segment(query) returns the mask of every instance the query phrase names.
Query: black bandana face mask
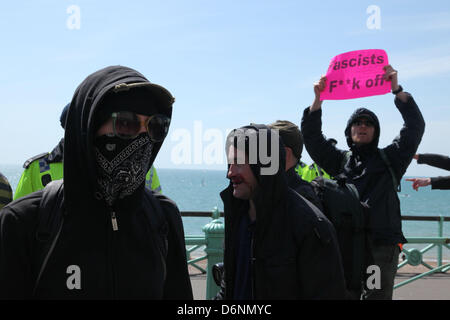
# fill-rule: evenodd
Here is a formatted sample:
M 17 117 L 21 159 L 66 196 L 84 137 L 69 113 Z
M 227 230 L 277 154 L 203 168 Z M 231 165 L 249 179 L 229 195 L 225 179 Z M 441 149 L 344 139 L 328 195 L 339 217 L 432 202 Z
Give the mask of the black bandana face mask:
M 99 199 L 104 199 L 107 204 L 112 206 L 117 199 L 121 199 L 134 193 L 144 182 L 149 169 L 153 146 L 147 133 L 143 133 L 134 139 L 127 140 L 112 136 L 106 135 L 100 136 L 95 139 L 95 153 L 98 172 L 96 197 Z

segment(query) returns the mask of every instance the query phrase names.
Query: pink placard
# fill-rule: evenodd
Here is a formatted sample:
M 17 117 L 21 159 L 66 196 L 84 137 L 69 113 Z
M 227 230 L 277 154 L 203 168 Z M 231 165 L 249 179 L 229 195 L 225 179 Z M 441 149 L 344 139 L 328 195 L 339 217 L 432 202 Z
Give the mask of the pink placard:
M 372 49 L 368 50 L 360 50 L 348 52 L 336 56 L 332 59 L 327 72 L 327 82 L 325 90 L 320 94 L 320 100 L 335 100 L 350 99 L 385 94 L 390 92 L 391 86 L 390 82 L 384 80 L 383 77 L 384 72 L 383 67 L 388 64 L 388 58 L 386 52 L 380 49 Z

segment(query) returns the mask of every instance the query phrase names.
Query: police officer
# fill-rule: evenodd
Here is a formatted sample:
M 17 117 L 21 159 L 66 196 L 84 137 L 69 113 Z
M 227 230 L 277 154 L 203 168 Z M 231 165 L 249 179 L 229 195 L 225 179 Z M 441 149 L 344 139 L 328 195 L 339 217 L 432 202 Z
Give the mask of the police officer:
M 17 186 L 14 196 L 14 200 L 15 200 L 33 192 L 43 189 L 50 181 L 62 179 L 63 177 L 63 161 L 64 139 L 63 137 L 56 147 L 49 153 L 42 153 L 27 160 L 23 165 L 24 171 Z M 160 192 L 162 191 L 158 176 L 155 168 L 152 165 L 146 176 L 145 186 L 150 189 Z M 60 123 L 62 128 L 65 129 L 65 125 L 67 114 L 70 104 L 67 104 L 62 111 L 60 118 Z
M 322 168 L 316 163 L 315 162 L 309 166 L 308 166 L 304 163 L 300 161 L 300 162 L 295 169 L 295 170 L 302 179 L 306 181 L 310 182 L 316 178 L 318 176 L 320 176 L 327 179 L 332 179 L 332 177 Z M 334 146 L 338 143 L 337 142 L 334 138 L 329 138 L 328 141 L 332 143 L 333 147 Z

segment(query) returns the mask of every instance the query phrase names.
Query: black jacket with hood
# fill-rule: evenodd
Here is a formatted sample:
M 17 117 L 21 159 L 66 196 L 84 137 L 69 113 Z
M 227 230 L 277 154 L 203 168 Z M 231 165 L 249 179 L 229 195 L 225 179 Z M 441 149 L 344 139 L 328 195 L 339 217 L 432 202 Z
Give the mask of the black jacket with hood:
M 180 214 L 175 203 L 161 194 L 148 191 L 143 184 L 131 195 L 117 201 L 113 208 L 108 208 L 104 202 L 94 198 L 97 172 L 94 155 L 94 119 L 104 95 L 121 83 L 149 82 L 144 76 L 130 68 L 115 66 L 97 71 L 85 79 L 77 89 L 71 102 L 65 131 L 64 148 L 64 176 L 63 193 L 64 222 L 59 236 L 45 267 L 34 295 L 33 290 L 39 267 L 34 265 L 37 245 L 36 232 L 38 213 L 43 191 L 33 193 L 12 203 L 0 212 L 0 298 L 15 299 L 33 298 L 40 299 L 192 299 L 192 291 L 187 269 L 183 228 Z M 171 118 L 173 98 L 168 91 L 158 85 L 150 84 L 144 88 L 151 91 L 158 101 L 158 112 Z M 148 197 L 156 197 L 165 217 L 164 221 L 158 220 L 155 211 L 149 204 Z M 68 285 L 73 267 L 79 267 L 80 287 L 75 289 Z M 119 230 L 113 231 L 111 220 L 111 210 L 115 210 Z M 154 160 L 161 146 L 162 142 L 154 144 L 150 166 Z
M 378 244 L 390 244 L 405 243 L 406 241 L 402 232 L 401 221 L 400 202 L 388 167 L 381 157 L 378 147 L 380 132 L 380 127 L 378 119 L 374 113 L 367 109 L 363 108 L 358 109 L 353 113 L 348 121 L 345 131 L 347 142 L 351 152 L 351 156 L 347 157 L 347 151 L 338 149 L 325 139 L 321 131 L 322 125 L 321 120 L 322 110 L 309 113 L 309 107 L 304 112 L 301 124 L 301 128 L 306 148 L 312 159 L 333 176 L 344 173 L 357 188 L 361 201 L 366 202 L 370 208 L 370 223 L 369 227 L 374 241 Z M 399 135 L 394 139 L 392 143 L 383 149 L 399 182 L 406 171 L 419 145 L 424 132 L 425 123 L 421 113 L 412 96 L 409 93 L 407 103 L 395 98 L 395 104 L 403 117 L 404 123 Z M 351 138 L 351 124 L 362 115 L 368 117 L 375 123 L 374 137 L 371 143 L 360 147 L 355 146 Z
M 323 212 L 323 206 L 321 202 L 310 183 L 304 180 L 299 176 L 295 170 L 295 166 L 286 171 L 287 180 L 288 182 L 288 186 L 308 200 L 320 210 Z
M 271 175 L 261 174 L 262 165 L 258 154 L 258 163 L 250 165 L 259 185 L 254 201 L 256 208 L 256 226 L 253 234 L 252 245 L 252 290 L 254 299 L 344 299 L 345 291 L 344 276 L 335 231 L 328 219 L 317 209 L 313 210 L 296 192 L 289 187 L 284 169 L 285 165 L 285 158 L 284 147 L 280 139 L 279 146 L 279 168 L 275 174 Z M 225 229 L 224 277 L 217 298 L 231 300 L 233 296 L 235 283 L 236 253 L 238 245 L 238 228 L 242 215 L 247 214 L 248 200 L 241 200 L 233 196 L 233 187 L 231 183 L 220 195 L 224 203 Z M 243 130 L 250 129 L 256 129 L 253 127 L 244 127 Z M 269 144 L 271 135 L 267 134 Z

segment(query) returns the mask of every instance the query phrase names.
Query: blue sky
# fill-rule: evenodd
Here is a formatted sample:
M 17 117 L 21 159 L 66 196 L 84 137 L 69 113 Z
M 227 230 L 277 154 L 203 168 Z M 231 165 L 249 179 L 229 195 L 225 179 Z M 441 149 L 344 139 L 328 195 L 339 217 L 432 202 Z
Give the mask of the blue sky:
M 195 124 L 201 122 L 200 136 L 204 151 L 214 139 L 225 138 L 226 130 L 252 123 L 270 123 L 278 119 L 286 119 L 299 124 L 302 112 L 313 100 L 312 85 L 326 70 L 332 57 L 347 51 L 378 48 L 386 50 L 390 62 L 399 72 L 399 83 L 414 96 L 426 119 L 426 131 L 418 151 L 450 155 L 450 145 L 446 142 L 450 134 L 450 3 L 446 1 L 322 1 L 318 3 L 298 1 L 197 1 L 125 1 L 60 0 L 56 1 L 19 1 L 2 3 L 0 14 L 0 33 L 2 41 L 0 83 L 1 108 L 0 125 L 1 164 L 21 164 L 29 157 L 52 149 L 63 135 L 59 122 L 60 112 L 82 80 L 92 72 L 109 65 L 125 65 L 140 71 L 151 81 L 165 86 L 176 98 L 171 129 L 156 161 L 156 167 L 224 169 L 225 164 L 173 164 L 171 153 L 180 142 L 172 134 L 183 129 L 190 133 L 194 146 Z M 338 140 L 338 148 L 346 146 L 343 132 L 347 119 L 355 108 L 365 106 L 377 113 L 381 123 L 380 147 L 390 143 L 400 130 L 403 121 L 393 102 L 393 95 L 388 95 L 341 101 L 325 101 L 323 118 L 325 134 Z M 414 163 L 408 169 L 407 175 L 446 175 L 445 171 Z M 366 11 L 371 4 L 380 7 L 380 29 L 368 29 L 366 23 L 370 15 Z M 66 11 L 73 4 L 80 9 L 79 29 L 69 29 L 67 23 L 72 15 Z M 212 135 L 210 142 L 204 135 L 210 128 L 223 135 Z M 303 160 L 310 164 L 310 157 L 305 153 Z

